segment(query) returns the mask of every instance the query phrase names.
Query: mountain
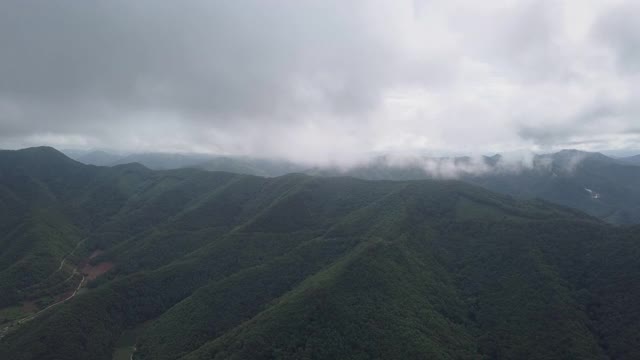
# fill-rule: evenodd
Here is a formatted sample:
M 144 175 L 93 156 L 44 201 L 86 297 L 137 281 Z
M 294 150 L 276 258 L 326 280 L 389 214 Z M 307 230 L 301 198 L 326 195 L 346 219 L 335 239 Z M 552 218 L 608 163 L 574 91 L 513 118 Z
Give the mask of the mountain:
M 0 152 L 0 322 L 0 359 L 111 359 L 113 354 L 134 359 L 554 359 L 633 359 L 640 357 L 640 266 L 640 227 L 616 227 L 572 209 L 537 200 L 519 200 L 458 181 L 368 181 L 346 177 L 326 178 L 297 174 L 269 178 L 194 169 L 154 171 L 134 163 L 105 168 L 80 164 L 49 147 Z
M 633 156 L 621 158 L 618 159 L 619 161 L 627 164 L 636 165 L 640 165 L 640 155 L 636 155 L 634 156 Z
M 245 157 L 229 157 L 219 156 L 207 161 L 196 165 L 197 168 L 210 171 L 222 171 L 235 173 L 268 177 L 282 176 L 291 173 L 303 173 L 307 168 L 306 166 L 282 160 L 274 160 Z
M 117 163 L 122 157 L 121 155 L 114 154 L 99 150 L 94 150 L 76 157 L 71 157 L 84 164 L 102 166 L 109 166 Z
M 124 155 L 120 155 L 100 150 L 87 151 L 73 150 L 63 150 L 66 155 L 83 164 L 101 166 L 113 166 L 134 163 L 140 164 L 150 169 L 159 170 L 166 170 L 193 167 L 210 160 L 214 157 L 204 154 L 160 153 L 136 153 Z
M 125 156 L 110 164 L 111 166 L 132 163 L 139 163 L 150 169 L 159 170 L 166 170 L 183 168 L 188 167 L 193 167 L 209 160 L 211 157 L 205 154 L 191 154 L 169 153 L 141 153 L 137 154 L 132 154 Z
M 610 222 L 621 224 L 640 223 L 640 167 L 626 165 L 600 154 L 565 150 L 556 154 L 536 156 L 533 166 L 516 172 L 492 172 L 478 176 L 465 177 L 466 180 L 491 190 L 524 198 L 539 198 L 563 205 L 575 208 Z
M 136 153 L 122 156 L 98 150 L 87 152 L 70 152 L 72 158 L 84 164 L 102 166 L 113 166 L 134 163 L 138 163 L 150 169 L 157 170 L 169 170 L 185 168 L 197 168 L 210 171 L 223 171 L 251 175 L 271 177 L 284 175 L 289 173 L 302 172 L 306 170 L 305 166 L 282 160 L 275 160 L 236 156 L 223 156 L 202 154 L 162 153 Z
M 76 159 L 80 162 L 97 165 L 113 165 L 131 163 L 139 163 L 151 169 L 160 170 L 187 168 L 196 168 L 212 171 L 221 171 L 268 177 L 274 177 L 292 173 L 305 173 L 310 175 L 327 177 L 350 176 L 367 180 L 391 180 L 395 181 L 454 178 L 475 184 L 490 190 L 525 199 L 538 198 L 575 208 L 614 224 L 640 224 L 640 167 L 631 166 L 635 158 L 613 159 L 598 153 L 592 153 L 573 150 L 564 150 L 556 153 L 537 155 L 514 160 L 508 154 L 477 158 L 466 157 L 446 158 L 418 157 L 406 159 L 380 156 L 367 163 L 345 169 L 327 166 L 311 168 L 293 162 L 236 156 L 213 156 L 201 154 L 179 154 L 161 153 L 133 154 L 113 160 L 114 155 L 94 151 Z
M 314 169 L 311 174 L 322 176 L 331 176 L 344 175 L 373 180 L 414 180 L 432 178 L 455 178 L 481 186 L 489 190 L 526 199 L 539 198 L 562 205 L 572 207 L 615 224 L 640 224 L 640 167 L 630 166 L 598 153 L 591 153 L 574 150 L 564 150 L 553 154 L 537 155 L 525 160 L 511 161 L 501 155 L 483 158 L 478 160 L 466 157 L 452 158 L 420 158 L 409 161 L 394 162 L 382 157 L 371 163 L 343 171 L 335 169 Z

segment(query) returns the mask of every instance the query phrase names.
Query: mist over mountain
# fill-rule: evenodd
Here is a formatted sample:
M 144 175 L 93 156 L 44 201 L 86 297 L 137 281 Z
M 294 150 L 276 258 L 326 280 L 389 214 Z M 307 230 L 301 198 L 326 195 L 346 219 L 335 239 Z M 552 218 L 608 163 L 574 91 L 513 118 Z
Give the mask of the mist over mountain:
M 614 159 L 601 154 L 574 150 L 563 150 L 555 153 L 537 154 L 526 152 L 507 153 L 490 156 L 436 157 L 396 154 L 376 156 L 358 165 L 348 166 L 317 166 L 295 163 L 283 160 L 273 160 L 244 157 L 229 157 L 198 154 L 136 154 L 120 157 L 109 165 L 137 162 L 151 169 L 174 169 L 190 167 L 213 171 L 224 171 L 243 174 L 271 177 L 294 173 L 303 173 L 316 176 L 349 176 L 369 180 L 391 180 L 456 179 L 479 185 L 490 190 L 526 199 L 538 198 L 575 208 L 607 221 L 622 224 L 640 223 L 640 167 L 633 166 L 634 157 Z M 82 162 L 87 157 L 77 157 Z
M 254 158 L 241 156 L 226 156 L 202 154 L 176 153 L 145 153 L 118 155 L 104 151 L 65 151 L 70 157 L 84 164 L 102 166 L 113 166 L 132 163 L 137 163 L 154 170 L 167 170 L 185 168 L 198 168 L 211 171 L 223 171 L 244 174 L 271 177 L 284 175 L 290 173 L 297 173 L 304 172 L 312 166 L 299 164 L 284 160 Z
M 123 158 L 123 156 L 114 154 L 105 151 L 97 150 L 92 151 L 82 152 L 71 152 L 63 151 L 65 154 L 74 159 L 85 164 L 101 166 L 109 166 L 116 165 L 117 161 Z
M 314 169 L 311 174 L 326 176 L 344 175 L 373 180 L 413 180 L 430 178 L 441 179 L 458 179 L 479 185 L 490 190 L 526 199 L 539 198 L 567 206 L 579 209 L 599 218 L 615 223 L 640 223 L 640 168 L 597 153 L 592 153 L 573 150 L 564 150 L 553 154 L 534 155 L 526 153 L 480 157 L 435 158 L 423 157 L 402 158 L 398 159 L 382 157 L 369 164 L 347 169 Z

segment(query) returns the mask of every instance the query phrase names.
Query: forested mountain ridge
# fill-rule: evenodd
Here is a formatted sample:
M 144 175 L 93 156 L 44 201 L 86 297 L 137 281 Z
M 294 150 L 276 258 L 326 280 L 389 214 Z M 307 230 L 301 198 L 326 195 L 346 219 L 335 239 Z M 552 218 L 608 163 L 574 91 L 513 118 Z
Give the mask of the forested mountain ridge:
M 137 153 L 126 155 L 119 155 L 102 151 L 78 152 L 67 150 L 68 155 L 83 164 L 103 166 L 113 166 L 131 163 L 139 163 L 150 169 L 157 170 L 173 170 L 183 168 L 197 168 L 212 171 L 222 171 L 242 174 L 271 177 L 280 176 L 290 173 L 304 172 L 309 166 L 282 160 L 256 158 L 240 156 L 233 156 L 198 154 L 160 153 Z
M 4 308 L 59 293 L 74 269 L 66 264 L 55 274 L 65 255 L 73 265 L 92 254 L 91 263 L 111 263 L 113 268 L 90 283 L 77 296 L 12 328 L 0 341 L 0 359 L 109 359 L 123 330 L 147 323 L 138 339 L 133 359 L 359 359 L 377 358 L 494 359 L 632 359 L 640 357 L 640 291 L 636 285 L 639 280 L 640 233 L 637 227 L 615 227 L 571 209 L 539 201 L 521 201 L 457 181 L 368 181 L 351 178 L 321 178 L 298 174 L 270 178 L 188 169 L 155 172 L 133 163 L 110 168 L 82 165 L 47 147 L 0 153 L 1 287 L 14 292 L 0 292 Z
M 552 154 L 536 155 L 526 161 L 517 162 L 505 160 L 505 156 L 497 155 L 474 160 L 468 157 L 450 158 L 415 158 L 411 161 L 392 162 L 383 157 L 372 163 L 344 170 L 318 168 L 308 172 L 315 175 L 324 176 L 343 175 L 372 180 L 414 180 L 432 178 L 453 177 L 494 191 L 524 199 L 539 198 L 562 205 L 575 208 L 614 224 L 640 224 L 640 167 L 618 161 L 599 153 L 593 153 L 574 150 L 563 150 Z
M 110 155 L 95 151 L 77 159 L 82 162 L 99 165 L 111 165 L 138 162 L 152 169 L 172 169 L 190 167 L 213 171 L 222 171 L 260 176 L 273 177 L 297 172 L 317 176 L 350 176 L 367 180 L 392 180 L 397 181 L 431 179 L 458 179 L 478 185 L 490 190 L 526 199 L 539 198 L 559 204 L 575 208 L 614 224 L 640 224 L 640 168 L 636 157 L 613 159 L 602 154 L 571 150 L 563 150 L 555 153 L 535 155 L 521 154 L 522 158 L 509 154 L 478 158 L 464 157 L 408 157 L 385 155 L 376 157 L 366 162 L 346 168 L 327 166 L 311 166 L 284 161 L 228 156 L 212 156 L 192 154 L 135 154 L 105 163 L 104 158 Z
M 621 162 L 634 165 L 640 165 L 640 155 L 633 155 L 635 156 L 625 157 L 618 160 L 621 161 Z
M 465 180 L 491 190 L 523 198 L 539 198 L 569 207 L 575 208 L 614 224 L 640 224 L 640 167 L 624 164 L 598 153 L 589 153 L 574 151 L 562 151 L 558 153 L 537 157 L 532 168 L 516 172 L 500 174 L 490 173 L 479 176 L 464 177 Z M 535 166 L 539 164 L 545 164 L 545 166 Z

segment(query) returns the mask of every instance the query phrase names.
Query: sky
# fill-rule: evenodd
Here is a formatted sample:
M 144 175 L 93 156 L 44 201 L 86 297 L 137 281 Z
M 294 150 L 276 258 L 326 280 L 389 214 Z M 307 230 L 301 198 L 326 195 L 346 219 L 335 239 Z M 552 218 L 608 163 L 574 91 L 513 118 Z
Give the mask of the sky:
M 0 149 L 42 145 L 82 149 L 98 148 L 132 152 L 196 152 L 274 157 L 311 162 L 350 162 L 374 153 L 423 154 L 484 154 L 515 151 L 551 151 L 570 147 L 592 151 L 637 149 L 640 138 L 640 5 L 637 1 L 552 0 L 525 1 L 503 0 L 470 1 L 402 0 L 217 0 L 195 1 L 121 0 L 99 1 L 3 0 L 0 4 Z

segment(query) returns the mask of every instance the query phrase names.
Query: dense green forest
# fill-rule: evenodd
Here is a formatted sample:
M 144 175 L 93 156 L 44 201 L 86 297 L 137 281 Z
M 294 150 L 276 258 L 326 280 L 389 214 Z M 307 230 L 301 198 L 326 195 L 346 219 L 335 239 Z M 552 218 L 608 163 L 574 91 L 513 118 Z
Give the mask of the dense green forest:
M 346 177 L 315 177 L 296 173 L 273 178 L 189 169 L 154 171 L 137 164 L 102 167 L 81 164 L 48 147 L 0 152 L 0 359 L 111 359 L 122 333 L 137 328 L 134 359 L 640 359 L 640 227 L 618 227 L 573 209 L 537 200 L 520 200 L 459 181 L 369 181 Z M 87 281 L 79 268 L 109 264 L 108 271 Z M 59 295 L 72 293 L 77 286 L 82 289 L 64 302 Z
M 635 157 L 623 159 L 613 159 L 602 154 L 572 150 L 563 150 L 555 153 L 536 155 L 526 161 L 521 162 L 505 160 L 501 154 L 474 160 L 468 157 L 446 158 L 415 158 L 410 161 L 392 162 L 383 156 L 372 162 L 344 170 L 327 168 L 317 168 L 306 171 L 310 174 L 321 176 L 350 176 L 370 180 L 416 180 L 443 177 L 455 177 L 466 182 L 478 185 L 486 189 L 524 199 L 538 198 L 577 209 L 614 224 L 640 224 L 640 167 Z
M 519 159 L 509 155 L 500 155 L 477 157 L 435 157 L 421 156 L 409 157 L 382 155 L 349 167 L 313 166 L 284 161 L 241 157 L 225 157 L 190 154 L 168 154 L 164 153 L 136 154 L 113 159 L 114 155 L 97 151 L 78 156 L 79 161 L 90 164 L 103 165 L 112 165 L 137 162 L 149 168 L 158 170 L 191 167 L 214 171 L 221 171 L 270 177 L 283 175 L 294 172 L 317 176 L 349 176 L 367 180 L 392 180 L 397 181 L 454 178 L 478 185 L 492 191 L 514 196 L 523 199 L 538 198 L 580 210 L 614 224 L 640 224 L 640 155 L 626 158 L 614 159 L 602 154 L 575 150 L 563 150 L 555 153 L 534 155 L 530 154 Z

